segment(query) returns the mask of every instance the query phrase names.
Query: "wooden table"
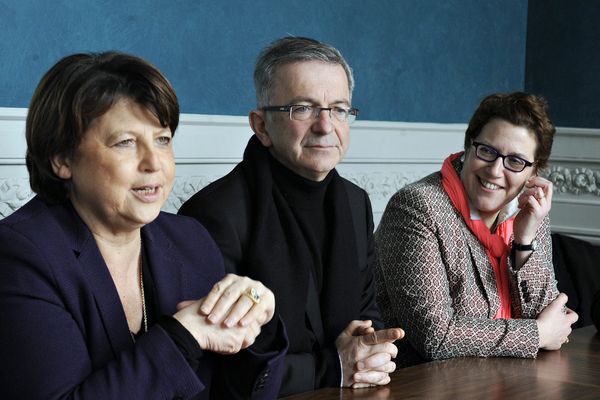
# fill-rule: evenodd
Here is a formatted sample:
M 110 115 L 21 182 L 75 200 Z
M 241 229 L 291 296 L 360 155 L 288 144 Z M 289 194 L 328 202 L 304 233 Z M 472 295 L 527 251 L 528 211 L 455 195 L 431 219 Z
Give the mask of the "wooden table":
M 495 358 L 458 358 L 427 363 L 399 370 L 393 373 L 391 383 L 384 387 L 369 389 L 346 389 L 328 388 L 285 398 L 290 400 L 359 399 L 458 399 L 462 400 L 475 399 L 492 399 L 496 400 L 509 399 L 545 400 L 566 399 L 600 399 L 600 336 L 594 326 L 574 330 L 570 337 L 570 342 L 557 351 L 540 351 L 537 359 Z

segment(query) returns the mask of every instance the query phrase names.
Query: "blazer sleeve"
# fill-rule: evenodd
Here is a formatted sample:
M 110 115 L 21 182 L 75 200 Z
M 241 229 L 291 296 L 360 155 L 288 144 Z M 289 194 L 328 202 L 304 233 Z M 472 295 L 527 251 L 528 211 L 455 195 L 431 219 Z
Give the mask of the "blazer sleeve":
M 510 288 L 511 292 L 511 298 L 515 318 L 526 318 L 535 319 L 544 308 L 558 296 L 557 282 L 556 282 L 552 260 L 552 241 L 550 235 L 549 218 L 545 217 L 537 233 L 536 238 L 538 243 L 538 247 L 518 270 L 514 268 L 512 256 L 508 259 L 511 272 Z
M 85 328 L 78 321 L 86 315 L 76 318 L 70 310 L 77 306 L 79 298 L 67 298 L 61 285 L 68 281 L 52 272 L 49 260 L 64 249 L 42 249 L 22 234 L 6 226 L 0 226 L 0 327 L 0 384 L 4 398 L 83 398 L 96 399 L 119 398 L 160 398 L 191 397 L 203 390 L 204 386 L 165 331 L 157 325 L 140 338 L 131 349 L 122 352 L 103 364 L 92 363 L 87 347 L 97 345 L 87 342 Z
M 263 349 L 258 343 L 234 355 L 216 357 L 216 364 L 219 370 L 213 377 L 211 392 L 211 398 L 220 399 L 273 399 L 277 397 L 283 377 L 283 366 L 288 344 L 286 332 L 282 320 L 276 316 L 270 323 L 274 332 L 272 342 L 267 344 L 268 350 Z M 257 339 L 261 338 L 262 332 Z
M 538 349 L 538 335 L 535 321 L 526 319 L 494 320 L 486 317 L 482 310 L 473 310 L 472 314 L 457 313 L 454 308 L 465 302 L 470 303 L 472 299 L 458 296 L 451 292 L 447 270 L 454 267 L 442 250 L 441 242 L 450 240 L 450 246 L 456 246 L 455 237 L 444 237 L 440 233 L 444 229 L 433 217 L 446 212 L 439 209 L 439 201 L 431 202 L 431 193 L 413 188 L 399 192 L 392 197 L 385 211 L 376 236 L 378 255 L 378 272 L 381 297 L 380 305 L 387 323 L 399 324 L 406 332 L 406 339 L 422 358 L 431 360 L 462 356 L 496 356 L 535 357 Z M 473 290 L 481 290 L 473 283 Z M 484 302 L 481 308 L 487 307 Z

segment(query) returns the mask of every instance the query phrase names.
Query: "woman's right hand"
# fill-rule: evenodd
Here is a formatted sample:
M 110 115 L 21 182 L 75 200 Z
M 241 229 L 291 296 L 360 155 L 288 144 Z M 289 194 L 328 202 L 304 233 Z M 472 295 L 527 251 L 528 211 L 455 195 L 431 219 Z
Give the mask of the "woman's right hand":
M 202 314 L 206 316 L 211 323 L 218 324 L 222 323 L 230 327 L 236 324 L 245 325 L 254 322 L 264 325 L 272 319 L 275 309 L 275 298 L 273 293 L 259 281 L 229 273 L 221 280 L 215 284 L 205 298 L 200 310 Z M 256 293 L 257 299 L 252 300 L 252 292 Z
M 564 293 L 560 293 L 538 316 L 536 320 L 539 334 L 539 348 L 550 350 L 555 350 L 560 349 L 563 344 L 567 341 L 568 337 L 572 330 L 571 325 L 577 321 L 578 317 L 577 313 L 566 307 L 568 298 Z
M 179 311 L 173 315 L 194 337 L 198 343 L 201 349 L 222 354 L 234 354 L 252 345 L 259 334 L 261 330 L 261 326 L 256 320 L 244 326 L 238 324 L 228 328 L 224 323 L 214 324 L 208 321 L 206 316 L 202 315 L 199 311 L 200 306 L 203 304 L 204 298 L 196 301 L 188 301 L 180 303 L 177 307 Z
M 514 240 L 519 243 L 530 244 L 535 238 L 535 236 L 544 218 L 549 214 L 551 207 L 553 192 L 553 186 L 551 181 L 538 176 L 533 176 L 527 180 L 523 191 L 518 197 L 518 204 L 520 211 L 515 218 L 514 223 Z

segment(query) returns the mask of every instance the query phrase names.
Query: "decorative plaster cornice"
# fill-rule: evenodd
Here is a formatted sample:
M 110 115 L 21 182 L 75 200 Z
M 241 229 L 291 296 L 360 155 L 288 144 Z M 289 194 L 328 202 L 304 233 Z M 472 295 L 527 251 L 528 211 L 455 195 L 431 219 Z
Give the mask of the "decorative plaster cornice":
M 412 182 L 427 174 L 427 172 L 386 173 L 385 170 L 367 173 L 354 173 L 344 174 L 344 177 L 367 191 L 372 201 L 387 201 L 394 193 L 407 184 Z M 0 218 L 6 217 L 28 201 L 34 195 L 29 186 L 28 178 L 21 179 L 0 179 Z M 185 201 L 201 189 L 220 177 L 216 175 L 198 175 L 194 176 L 177 176 L 173 188 L 163 210 L 175 213 Z
M 163 210 L 174 213 L 179 209 L 184 202 L 201 189 L 220 177 L 221 176 L 209 175 L 203 176 L 180 176 L 176 177 L 172 190 L 166 203 L 163 207 Z
M 33 192 L 31 191 L 28 178 L 10 178 L 6 179 L 0 179 L 0 219 L 5 217 L 12 213 L 26 202 L 33 196 Z
M 375 171 L 366 173 L 351 172 L 342 174 L 347 179 L 366 190 L 373 202 L 387 202 L 391 196 L 404 186 L 415 181 L 428 174 L 428 171 L 391 172 L 381 171 Z M 558 166 L 553 166 L 543 174 L 548 179 L 552 181 L 556 192 L 575 195 L 591 194 L 600 197 L 600 171 L 584 168 L 577 168 L 571 169 Z M 25 203 L 34 195 L 29 186 L 28 178 L 9 178 L 0 180 L 0 218 L 6 217 Z M 213 175 L 178 176 L 175 181 L 173 188 L 168 200 L 163 209 L 169 212 L 176 212 L 185 201 L 198 191 L 221 176 Z
M 428 171 L 393 172 L 393 173 L 382 171 L 377 171 L 366 173 L 349 173 L 343 174 L 343 177 L 349 180 L 365 190 L 369 195 L 372 202 L 381 201 L 387 202 L 393 194 L 406 185 L 415 181 L 428 174 Z
M 564 193 L 577 195 L 592 194 L 590 195 L 600 196 L 600 171 L 582 167 L 573 169 L 560 166 L 554 166 L 541 175 L 544 176 L 552 182 L 557 193 Z
M 30 188 L 28 178 L 10 178 L 6 179 L 0 179 L 0 219 L 9 215 L 23 205 L 35 195 Z M 173 188 L 167 201 L 163 208 L 164 211 L 176 213 L 182 203 L 202 188 L 220 177 L 219 176 L 202 176 L 176 177 Z
M 414 171 L 402 173 L 390 173 L 383 171 L 378 171 L 367 173 L 351 173 L 343 174 L 344 177 L 367 191 L 372 201 L 387 201 L 397 191 L 407 184 L 417 180 L 428 173 L 425 171 Z M 208 176 L 179 176 L 176 180 L 170 196 L 163 209 L 170 212 L 176 212 L 183 203 L 198 191 L 220 177 L 215 175 Z

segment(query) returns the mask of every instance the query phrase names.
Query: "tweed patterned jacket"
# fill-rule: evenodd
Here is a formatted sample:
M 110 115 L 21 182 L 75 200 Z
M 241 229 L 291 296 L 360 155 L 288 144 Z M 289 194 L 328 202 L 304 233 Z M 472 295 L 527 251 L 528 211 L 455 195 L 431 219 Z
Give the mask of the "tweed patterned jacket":
M 399 351 L 397 360 L 398 366 L 406 366 L 425 361 L 463 356 L 492 356 L 533 357 L 537 355 L 539 339 L 535 318 L 558 294 L 553 269 L 549 221 L 546 217 L 537 233 L 538 248 L 517 272 L 510 261 L 510 288 L 513 320 L 492 319 L 500 305 L 494 272 L 482 245 L 471 232 L 443 189 L 440 172 L 436 172 L 400 190 L 389 201 L 375 236 L 378 260 L 376 264 L 377 300 L 387 326 L 400 326 L 406 331 L 406 337 L 398 343 Z

